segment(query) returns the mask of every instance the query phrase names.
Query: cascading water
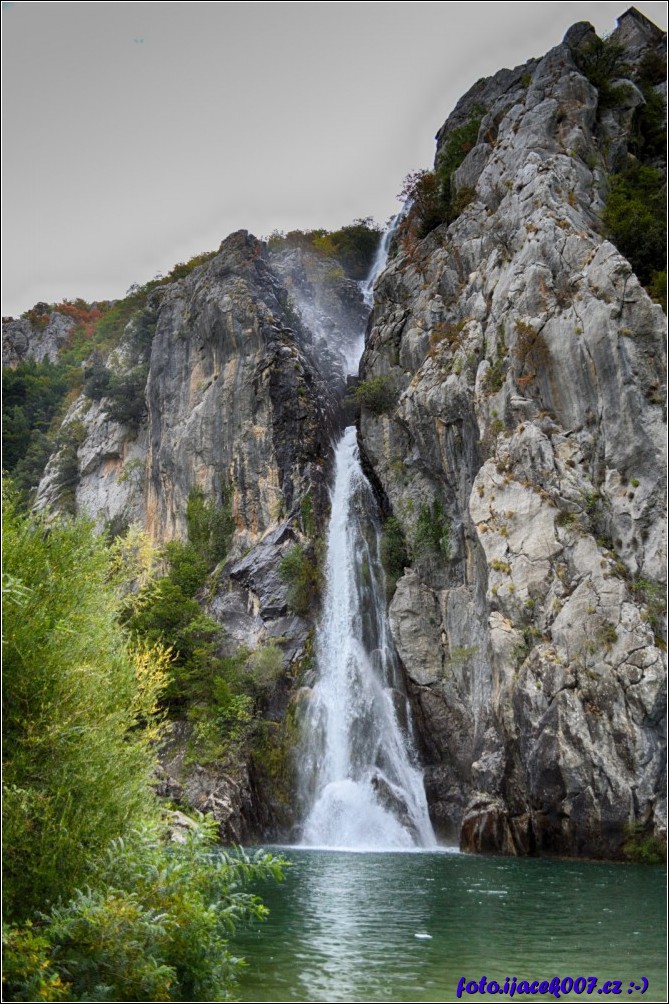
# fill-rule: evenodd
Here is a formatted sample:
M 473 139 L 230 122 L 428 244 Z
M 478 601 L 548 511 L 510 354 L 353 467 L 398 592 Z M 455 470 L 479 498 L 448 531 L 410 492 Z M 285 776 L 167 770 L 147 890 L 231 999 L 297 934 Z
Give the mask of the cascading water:
M 305 746 L 301 760 L 302 797 L 307 809 L 302 838 L 304 845 L 357 849 L 405 849 L 435 845 L 420 771 L 413 746 L 411 716 L 385 612 L 385 580 L 380 558 L 381 530 L 375 496 L 361 468 L 355 428 L 347 428 L 336 449 L 332 508 L 327 546 L 326 587 L 323 614 L 317 637 L 318 678 L 310 699 L 305 721 Z M 392 227 L 385 236 L 362 294 L 371 297 L 374 280 L 385 264 Z
M 368 277 L 359 284 L 365 304 L 371 309 L 373 305 L 373 289 L 376 280 L 386 265 L 391 241 L 408 207 L 406 204 L 393 219 L 384 233 L 377 249 Z
M 373 288 L 376 280 L 385 267 L 389 251 L 390 243 L 395 232 L 408 207 L 405 205 L 392 220 L 388 228 L 384 233 L 378 247 L 367 278 L 360 282 L 359 286 L 365 305 L 371 310 L 373 306 Z M 361 357 L 364 347 L 364 331 L 354 343 L 346 359 L 349 375 L 357 374 Z

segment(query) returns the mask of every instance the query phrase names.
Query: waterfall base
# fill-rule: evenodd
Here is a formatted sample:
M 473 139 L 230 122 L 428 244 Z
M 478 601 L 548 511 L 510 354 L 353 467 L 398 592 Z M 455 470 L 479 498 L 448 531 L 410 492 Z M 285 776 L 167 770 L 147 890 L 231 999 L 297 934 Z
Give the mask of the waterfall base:
M 349 779 L 332 782 L 325 787 L 304 826 L 303 843 L 307 846 L 320 846 L 332 849 L 381 850 L 409 849 L 417 846 L 412 832 L 399 821 L 394 814 L 379 803 L 371 782 L 357 782 Z

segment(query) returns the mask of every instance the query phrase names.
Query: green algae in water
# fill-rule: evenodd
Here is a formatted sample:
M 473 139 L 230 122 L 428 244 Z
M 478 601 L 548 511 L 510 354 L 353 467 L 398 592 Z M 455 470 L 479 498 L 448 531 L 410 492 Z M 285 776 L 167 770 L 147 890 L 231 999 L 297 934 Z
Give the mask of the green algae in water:
M 234 937 L 233 946 L 249 963 L 239 988 L 239 999 L 248 1002 L 275 1001 L 455 1001 L 459 978 L 497 980 L 503 988 L 506 976 L 528 981 L 597 976 L 599 989 L 606 980 L 622 980 L 621 993 L 604 999 L 666 1001 L 665 903 L 666 873 L 664 867 L 587 862 L 479 857 L 442 852 L 363 854 L 290 849 L 283 852 L 291 863 L 282 886 L 264 885 L 258 891 L 270 909 L 269 921 Z M 639 986 L 643 975 L 650 981 L 646 993 L 626 993 L 632 980 Z M 560 1000 L 601 999 L 596 988 L 593 995 L 569 993 Z M 519 999 L 555 1002 L 555 996 L 537 994 Z M 489 995 L 464 996 L 462 1000 L 485 1000 Z

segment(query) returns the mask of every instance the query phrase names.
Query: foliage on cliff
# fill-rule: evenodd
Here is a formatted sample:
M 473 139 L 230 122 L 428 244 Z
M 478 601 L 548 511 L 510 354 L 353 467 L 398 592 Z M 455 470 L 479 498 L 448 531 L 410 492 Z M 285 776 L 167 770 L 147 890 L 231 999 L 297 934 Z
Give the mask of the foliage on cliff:
M 53 447 L 52 424 L 58 415 L 68 392 L 76 384 L 77 374 L 69 365 L 60 362 L 55 364 L 49 360 L 39 363 L 30 358 L 15 368 L 3 370 L 3 467 L 13 475 L 18 489 L 27 493 L 37 485 Z
M 40 363 L 29 357 L 18 364 L 15 369 L 3 368 L 3 466 L 13 477 L 17 489 L 28 498 L 39 482 L 49 457 L 56 447 L 56 436 L 67 406 L 82 388 L 92 400 L 108 399 L 107 413 L 110 418 L 136 429 L 144 413 L 144 390 L 148 368 L 147 361 L 155 326 L 156 314 L 148 305 L 150 294 L 160 286 L 184 278 L 197 267 L 209 261 L 217 251 L 198 254 L 187 262 L 175 265 L 166 277 L 159 275 L 143 285 L 133 285 L 122 300 L 89 304 L 81 299 L 67 300 L 54 304 L 41 304 L 21 315 L 36 330 L 45 329 L 56 313 L 74 322 L 56 363 L 46 359 Z M 130 355 L 130 365 L 123 374 L 108 369 L 106 360 L 109 354 L 125 337 Z
M 647 286 L 651 285 L 658 273 L 666 270 L 667 227 L 666 222 L 666 184 L 658 171 L 648 166 L 635 163 L 622 172 L 611 176 L 603 220 L 609 237 L 630 262 L 640 281 Z
M 191 490 L 187 505 L 187 540 L 172 540 L 161 551 L 166 574 L 149 579 L 138 592 L 128 592 L 123 603 L 121 619 L 133 638 L 143 644 L 167 646 L 171 655 L 163 697 L 163 705 L 172 714 L 186 717 L 193 727 L 189 756 L 201 764 L 225 760 L 251 742 L 260 717 L 259 708 L 266 691 L 273 683 L 283 666 L 280 650 L 270 643 L 252 653 L 243 648 L 233 655 L 223 655 L 224 633 L 219 624 L 202 609 L 202 592 L 211 573 L 226 557 L 234 528 L 228 492 L 224 492 L 221 503 L 206 499 L 200 488 Z
M 451 130 L 438 153 L 433 171 L 421 170 L 410 173 L 405 179 L 399 198 L 411 206 L 401 228 L 405 238 L 413 235 L 420 240 L 441 224 L 453 222 L 460 214 L 473 194 L 468 190 L 456 191 L 453 174 L 476 143 L 484 111 L 481 105 L 475 105 L 467 122 Z
M 324 229 L 304 230 L 295 230 L 287 232 L 275 231 L 268 237 L 268 245 L 271 250 L 280 250 L 285 247 L 304 247 L 337 260 L 347 275 L 356 280 L 363 280 L 368 274 L 381 238 L 383 230 L 370 217 L 358 219 L 336 231 L 328 231 Z

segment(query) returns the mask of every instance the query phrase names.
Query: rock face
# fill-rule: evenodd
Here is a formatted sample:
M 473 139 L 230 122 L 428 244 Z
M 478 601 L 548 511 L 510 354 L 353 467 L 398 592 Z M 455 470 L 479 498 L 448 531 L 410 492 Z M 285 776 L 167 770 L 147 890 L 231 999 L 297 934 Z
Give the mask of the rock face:
M 601 235 L 602 181 L 611 158 L 625 158 L 633 98 L 601 111 L 597 91 L 578 68 L 574 49 L 595 37 L 590 25 L 578 25 L 546 57 L 480 82 L 463 98 L 438 134 L 437 161 L 453 130 L 483 108 L 478 140 L 454 175 L 456 192 L 466 190 L 468 203 L 454 223 L 436 228 L 423 241 L 399 240 L 395 256 L 376 286 L 372 328 L 361 367 L 361 379 L 383 378 L 395 388 L 398 402 L 383 415 L 362 408 L 361 443 L 415 557 L 396 588 L 390 609 L 393 634 L 413 691 L 426 749 L 428 796 L 439 831 L 468 850 L 618 857 L 630 825 L 665 838 L 664 759 L 665 649 L 660 641 L 665 560 L 663 423 L 664 315 L 638 282 L 628 261 Z M 613 39 L 626 47 L 626 58 L 636 60 L 663 41 L 658 30 L 627 14 Z M 423 546 L 425 521 L 437 527 L 430 549 Z
M 277 572 L 280 561 L 298 543 L 305 547 L 327 518 L 331 448 L 345 386 L 348 342 L 363 335 L 366 313 L 357 284 L 337 272 L 320 294 L 330 302 L 329 345 L 324 351 L 324 331 L 303 321 L 296 291 L 317 306 L 323 272 L 334 265 L 306 252 L 271 255 L 260 242 L 242 230 L 225 239 L 217 256 L 182 279 L 152 291 L 145 310 L 130 321 L 121 342 L 105 362 L 117 383 L 115 393 L 82 394 L 71 407 L 60 431 L 61 448 L 51 457 L 39 489 L 37 506 L 59 508 L 67 494 L 70 510 L 90 515 L 117 533 L 133 522 L 146 529 L 157 544 L 185 536 L 188 494 L 198 486 L 209 500 L 231 499 L 235 530 L 225 568 L 213 575 L 201 602 L 225 630 L 224 656 L 270 644 L 279 646 L 288 678 L 304 654 L 312 624 L 289 609 L 286 583 Z M 279 834 L 270 791 L 255 791 L 248 765 L 240 760 L 219 776 L 216 771 L 183 764 L 185 737 L 178 730 L 164 759 L 170 786 L 190 805 L 213 812 L 220 823 L 222 839 L 239 840 L 259 832 Z M 269 705 L 274 717 L 281 719 L 289 698 L 287 685 L 279 686 Z M 287 816 L 282 833 L 293 823 Z
M 428 799 L 437 832 L 470 851 L 619 857 L 630 827 L 666 839 L 664 784 L 665 647 L 660 640 L 664 610 L 664 314 L 639 283 L 628 260 L 603 236 L 601 217 L 607 175 L 627 163 L 630 135 L 645 97 L 632 80 L 616 81 L 618 98 L 607 103 L 580 69 L 583 51 L 596 40 L 592 26 L 578 23 L 547 56 L 479 82 L 464 96 L 437 135 L 437 163 L 443 162 L 456 132 L 480 117 L 477 140 L 453 175 L 452 196 L 461 214 L 417 240 L 405 226 L 377 286 L 359 378 L 369 383 L 359 425 L 363 461 L 387 515 L 392 514 L 403 530 L 410 557 L 390 602 L 390 626 L 405 669 L 424 755 Z M 83 393 L 70 407 L 40 486 L 37 504 L 86 512 L 115 532 L 137 522 L 159 543 L 185 537 L 187 499 L 197 486 L 208 500 L 231 499 L 235 528 L 231 549 L 198 598 L 224 629 L 224 657 L 270 644 L 281 653 L 282 669 L 265 709 L 275 725 L 307 692 L 316 603 L 295 610 L 278 564 L 297 545 L 312 550 L 327 521 L 332 438 L 341 424 L 341 398 L 368 321 L 359 288 L 332 262 L 299 247 L 273 252 L 242 230 L 226 239 L 215 257 L 154 291 L 107 359 L 105 380 L 91 370 Z M 163 751 L 160 793 L 215 814 L 223 840 L 288 839 L 293 823 L 290 786 L 239 757 L 220 770 L 191 763 L 185 755 L 189 725 L 177 721 Z M 37 309 L 6 327 L 6 363 L 57 357 L 72 319 Z M 658 30 L 631 10 L 614 35 L 632 68 L 663 47 Z M 284 753 L 296 737 L 286 728 Z
M 55 362 L 74 325 L 73 319 L 56 311 L 50 311 L 46 304 L 38 304 L 33 309 L 31 318 L 8 319 L 3 325 L 2 365 L 13 369 L 24 360 L 33 359 L 37 362 L 49 361 Z
M 112 418 L 107 398 L 95 402 L 82 395 L 65 419 L 64 428 L 79 422 L 77 510 L 91 512 L 98 520 L 141 521 L 155 540 L 162 542 L 185 534 L 186 501 L 193 486 L 200 486 L 208 497 L 220 498 L 225 486 L 233 486 L 237 550 L 246 550 L 296 507 L 307 492 L 314 491 L 317 510 L 322 511 L 327 480 L 328 460 L 344 378 L 328 372 L 314 352 L 312 333 L 301 321 L 278 274 L 270 266 L 262 244 L 242 230 L 223 241 L 219 255 L 184 279 L 153 291 L 148 307 L 154 332 L 144 362 L 148 373 L 137 390 L 130 382 L 128 392 L 145 397 L 145 407 L 134 427 Z M 138 372 L 132 321 L 123 341 L 108 363 L 120 377 Z M 57 454 L 47 469 L 39 494 L 39 504 L 57 503 Z

